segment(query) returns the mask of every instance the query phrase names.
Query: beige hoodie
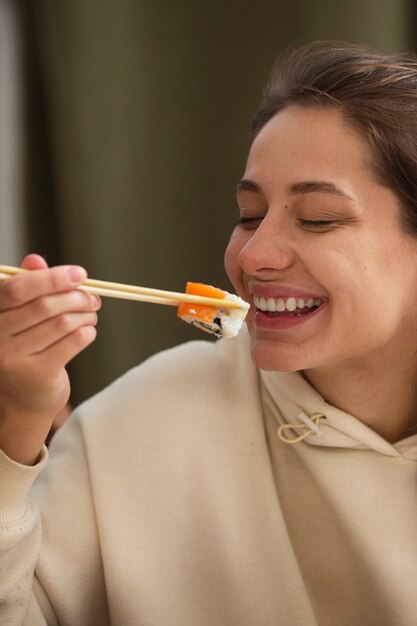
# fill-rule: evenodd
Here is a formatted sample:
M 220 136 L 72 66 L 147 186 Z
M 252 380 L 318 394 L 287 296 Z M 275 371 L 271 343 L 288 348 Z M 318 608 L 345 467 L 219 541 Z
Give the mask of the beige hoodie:
M 54 440 L 49 462 L 36 481 L 28 500 L 25 495 L 46 461 L 47 452 L 35 468 L 24 467 L 0 455 L 0 625 L 121 626 L 415 626 L 417 622 L 417 510 L 416 485 L 417 435 L 392 445 L 351 416 L 327 405 L 300 374 L 259 373 L 249 358 L 247 333 L 241 333 L 240 338 L 213 343 L 193 342 L 155 356 L 80 407 Z M 284 443 L 277 435 L 277 426 L 299 422 L 300 411 L 308 416 L 323 413 L 318 435 L 302 424 L 301 431 L 283 430 L 284 437 L 306 436 L 297 444 Z M 32 572 L 36 562 L 36 577 L 31 594 Z M 42 533 L 37 512 L 39 507 L 42 519 Z

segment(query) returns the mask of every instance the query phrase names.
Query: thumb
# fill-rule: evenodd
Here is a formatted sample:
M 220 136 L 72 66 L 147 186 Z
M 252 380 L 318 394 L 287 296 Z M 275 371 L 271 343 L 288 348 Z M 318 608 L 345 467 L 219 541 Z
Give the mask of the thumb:
M 37 254 L 27 254 L 23 259 L 21 265 L 22 268 L 28 270 L 43 269 L 47 269 L 48 265 L 44 258 Z

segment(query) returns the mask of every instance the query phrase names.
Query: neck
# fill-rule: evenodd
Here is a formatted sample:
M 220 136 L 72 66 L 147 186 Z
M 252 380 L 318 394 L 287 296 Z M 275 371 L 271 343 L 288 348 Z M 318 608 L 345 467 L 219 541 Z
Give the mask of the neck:
M 303 374 L 328 403 L 356 417 L 391 443 L 398 441 L 417 432 L 417 363 L 415 350 L 408 346 L 408 355 L 403 352 L 396 355 L 374 355 L 367 364 L 351 361 L 340 366 L 332 368 L 305 370 Z

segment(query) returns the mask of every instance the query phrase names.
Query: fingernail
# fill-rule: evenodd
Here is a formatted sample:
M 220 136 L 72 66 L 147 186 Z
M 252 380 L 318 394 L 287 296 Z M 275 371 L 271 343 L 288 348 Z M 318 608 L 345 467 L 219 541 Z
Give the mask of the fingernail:
M 79 283 L 83 281 L 87 278 L 87 273 L 84 268 L 83 268 L 79 266 L 72 266 L 67 269 L 67 271 L 68 275 L 72 283 Z
M 98 309 L 101 307 L 101 300 L 98 296 L 94 295 L 90 295 L 92 301 L 93 307 L 93 308 L 97 310 Z

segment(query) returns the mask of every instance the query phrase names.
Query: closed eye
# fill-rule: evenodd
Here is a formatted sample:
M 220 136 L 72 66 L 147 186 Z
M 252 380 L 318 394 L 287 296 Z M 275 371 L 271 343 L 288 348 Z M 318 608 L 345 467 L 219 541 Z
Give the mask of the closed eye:
M 253 218 L 245 217 L 241 216 L 237 221 L 236 225 L 247 229 L 256 228 L 260 225 L 259 224 L 262 220 L 262 218 L 258 217 L 251 217 Z
M 325 230 L 338 225 L 338 222 L 334 220 L 311 220 L 299 219 L 299 224 L 306 229 Z

